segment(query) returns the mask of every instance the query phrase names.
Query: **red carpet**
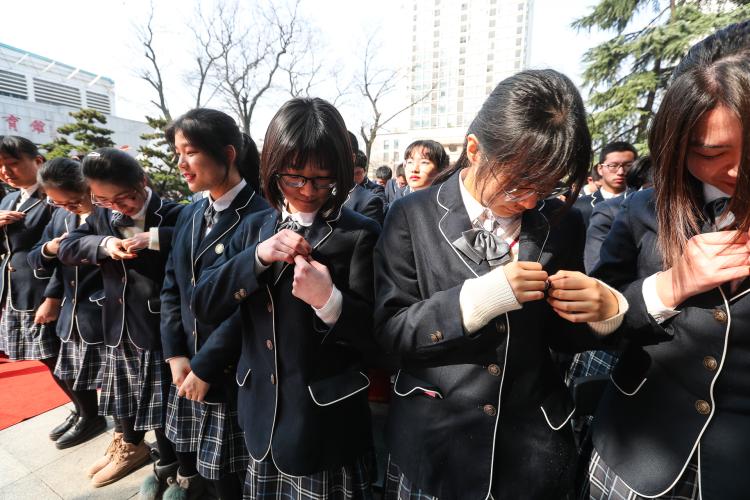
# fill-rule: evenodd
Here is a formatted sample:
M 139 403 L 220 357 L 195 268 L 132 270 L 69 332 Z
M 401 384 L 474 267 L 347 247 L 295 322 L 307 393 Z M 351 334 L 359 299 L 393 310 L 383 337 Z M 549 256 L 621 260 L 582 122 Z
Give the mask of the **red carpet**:
M 6 359 L 0 358 L 0 430 L 69 402 L 68 398 L 64 393 L 55 383 L 46 366 L 37 361 L 24 361 L 12 362 Z

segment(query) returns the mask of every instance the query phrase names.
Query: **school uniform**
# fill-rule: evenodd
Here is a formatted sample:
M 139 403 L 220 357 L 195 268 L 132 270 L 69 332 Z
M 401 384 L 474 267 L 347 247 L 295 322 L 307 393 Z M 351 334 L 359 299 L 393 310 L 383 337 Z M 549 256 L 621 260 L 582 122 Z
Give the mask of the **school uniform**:
M 399 187 L 397 180 L 394 178 L 388 180 L 384 189 L 387 204 L 391 204 L 397 199 L 402 198 L 404 188 Z
M 630 195 L 625 201 L 600 252 L 600 264 L 594 274 L 621 290 L 631 305 L 619 334 L 626 348 L 610 376 L 611 382 L 604 395 L 593 423 L 593 441 L 595 453 L 590 466 L 591 498 L 608 498 L 618 494 L 634 498 L 645 497 L 721 499 L 746 498 L 750 489 L 747 465 L 750 459 L 750 292 L 747 279 L 735 289 L 734 284 L 726 284 L 690 298 L 673 310 L 663 305 L 656 292 L 655 275 L 665 269 L 657 247 L 658 224 L 656 218 L 653 188 Z M 704 185 L 704 201 L 709 202 L 718 197 L 715 189 Z
M 242 432 L 237 421 L 237 385 L 235 381 L 235 370 L 241 347 L 241 322 L 238 312 L 219 325 L 197 321 L 189 304 L 194 286 L 203 269 L 213 264 L 223 253 L 243 217 L 268 207 L 267 203 L 243 180 L 215 202 L 208 197 L 184 207 L 178 218 L 161 294 L 161 341 L 165 360 L 181 356 L 189 358 L 192 371 L 202 380 L 211 384 L 204 403 L 177 396 L 177 388 L 171 384 L 165 430 L 167 438 L 174 443 L 177 452 L 197 452 L 197 470 L 205 479 L 218 480 L 225 472 L 245 472 L 248 458 Z
M 62 264 L 55 255 L 45 254 L 44 245 L 53 239 L 66 233 L 70 233 L 82 223 L 82 217 L 66 210 L 61 209 L 55 211 L 41 238 L 28 255 L 28 262 L 37 274 L 52 274 L 45 291 L 45 297 L 61 299 L 61 309 L 56 325 L 56 332 L 61 341 L 60 351 L 54 373 L 62 380 L 73 380 L 72 390 L 96 390 L 101 384 L 105 351 L 103 342 L 101 306 L 91 299 L 100 295 L 103 288 L 101 274 L 98 267 L 94 265 L 67 266 Z
M 147 199 L 141 212 L 128 221 L 123 221 L 123 215 L 108 209 L 97 210 L 87 219 L 86 223 L 74 230 L 61 242 L 57 257 L 63 264 L 71 266 L 90 264 L 100 266 L 104 289 L 103 296 L 93 298 L 102 304 L 103 322 L 103 336 L 107 351 L 100 402 L 100 413 L 118 418 L 135 417 L 135 430 L 149 430 L 163 427 L 166 404 L 166 390 L 171 379 L 162 357 L 159 329 L 160 304 L 159 295 L 164 278 L 166 259 L 170 251 L 173 227 L 182 206 L 162 199 L 147 187 Z M 153 249 L 139 250 L 137 258 L 129 260 L 112 260 L 103 247 L 106 237 L 125 238 L 146 230 L 152 234 Z
M 350 498 L 369 498 L 371 474 L 366 456 L 372 449 L 370 418 L 366 389 L 370 384 L 363 367 L 363 358 L 377 350 L 372 335 L 372 252 L 380 230 L 375 222 L 348 209 L 343 208 L 333 214 L 283 214 L 271 209 L 251 215 L 244 220 L 216 266 L 204 271 L 193 296 L 192 306 L 198 319 L 211 323 L 223 321 L 239 308 L 242 320 L 242 351 L 237 370 L 239 389 L 240 422 L 251 458 L 246 479 L 245 496 L 251 498 L 285 495 L 295 498 L 327 498 L 333 495 Z M 292 295 L 293 265 L 274 263 L 268 268 L 255 258 L 258 244 L 286 226 L 301 232 L 313 248 L 312 258 L 328 267 L 335 288 L 327 304 L 319 311 Z
M 350 192 L 344 206 L 375 221 L 382 227 L 384 220 L 384 203 L 382 199 L 372 191 L 366 189 L 360 185 L 356 185 Z
M 585 324 L 574 324 L 560 318 L 544 300 L 518 304 L 500 263 L 491 263 L 496 257 L 476 258 L 464 241 L 471 236 L 490 232 L 508 245 L 502 259 L 540 262 L 547 273 L 583 269 L 584 227 L 576 209 L 560 215 L 561 201 L 549 199 L 516 218 L 498 221 L 467 192 L 459 170 L 443 183 L 404 197 L 391 206 L 375 253 L 376 273 L 375 336 L 387 354 L 398 360 L 400 369 L 395 378 L 386 435 L 390 455 L 385 498 L 548 499 L 565 497 L 572 489 L 576 452 L 570 420 L 575 408 L 550 353 L 550 349 L 572 353 L 597 344 L 622 320 L 619 316 L 596 325 L 598 334 Z M 505 313 L 468 314 L 485 308 L 485 301 L 502 305 Z M 473 308 L 465 307 L 466 290 L 479 299 Z M 488 280 L 506 280 L 495 292 L 484 286 Z M 628 307 L 621 300 L 620 311 Z
M 45 359 L 57 356 L 59 349 L 59 341 L 55 333 L 55 323 L 40 325 L 33 324 L 36 310 L 44 300 L 44 293 L 53 272 L 37 271 L 29 265 L 27 258 L 30 251 L 41 237 L 55 209 L 45 202 L 45 195 L 36 184 L 28 189 L 21 189 L 5 196 L 0 202 L 0 210 L 20 211 L 26 214 L 23 219 L 2 227 L 0 271 L 2 275 L 0 282 L 0 296 L 4 305 L 0 322 L 0 350 L 4 351 L 11 360 Z

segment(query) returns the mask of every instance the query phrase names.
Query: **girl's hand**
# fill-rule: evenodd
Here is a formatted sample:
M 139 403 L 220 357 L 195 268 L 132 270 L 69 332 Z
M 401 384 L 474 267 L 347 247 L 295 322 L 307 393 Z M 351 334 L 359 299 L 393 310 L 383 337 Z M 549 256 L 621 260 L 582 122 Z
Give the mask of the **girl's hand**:
M 24 212 L 5 210 L 0 210 L 0 227 L 2 227 L 16 222 L 23 219 L 25 216 Z
M 656 277 L 657 293 L 664 304 L 669 307 L 675 307 L 691 297 L 733 280 L 747 277 L 750 273 L 750 244 L 747 233 L 738 233 L 738 231 L 722 231 L 697 235 L 689 239 L 683 254 L 671 268 Z
M 58 319 L 61 307 L 61 299 L 51 298 L 46 298 L 38 308 L 35 314 L 34 321 L 35 324 L 45 324 L 53 322 Z
M 59 250 L 60 242 L 68 236 L 68 232 L 61 234 L 61 236 L 54 238 L 48 242 L 44 244 L 43 248 L 43 252 L 48 255 L 52 255 L 56 256 Z
M 191 373 L 191 366 L 188 358 L 183 356 L 171 358 L 168 362 L 172 376 L 172 383 L 179 389 L 179 388 L 189 373 Z
M 300 235 L 288 229 L 284 229 L 273 236 L 259 244 L 257 248 L 257 255 L 262 264 L 269 265 L 273 262 L 285 262 L 291 264 L 295 263 L 295 257 L 299 255 L 304 257 L 310 254 L 311 250 L 310 244 Z
M 579 272 L 561 270 L 549 278 L 550 284 L 547 301 L 559 316 L 574 323 L 603 321 L 614 316 L 619 312 L 619 305 L 616 297 L 610 290 L 597 280 Z
M 547 272 L 543 270 L 542 265 L 536 262 L 520 261 L 507 263 L 503 268 L 507 279 L 515 295 L 517 300 L 520 304 L 544 298 L 545 283 L 548 277 Z
M 122 246 L 125 251 L 132 254 L 138 250 L 140 250 L 148 248 L 150 240 L 150 232 L 142 232 L 136 234 L 130 238 L 122 240 Z
M 307 261 L 304 257 L 297 255 L 294 259 L 295 264 L 292 294 L 296 297 L 315 308 L 320 309 L 325 305 L 331 296 L 333 285 L 328 268 L 324 265 L 314 260 Z
M 105 249 L 113 260 L 124 260 L 136 258 L 138 256 L 134 253 L 128 252 L 124 247 L 124 241 L 120 239 L 113 237 L 109 237 L 105 244 Z
M 179 387 L 178 396 L 182 396 L 188 399 L 200 402 L 204 401 L 204 399 L 210 387 L 210 384 L 202 380 L 191 371 L 186 377 L 182 384 Z

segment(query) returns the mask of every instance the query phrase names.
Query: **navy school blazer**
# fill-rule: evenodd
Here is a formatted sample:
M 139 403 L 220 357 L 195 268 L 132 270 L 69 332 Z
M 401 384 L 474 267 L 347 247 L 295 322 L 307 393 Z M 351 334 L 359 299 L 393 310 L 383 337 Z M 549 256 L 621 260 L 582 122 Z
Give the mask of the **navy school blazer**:
M 191 368 L 200 379 L 212 384 L 206 400 L 222 400 L 223 388 L 234 385 L 234 367 L 239 358 L 241 346 L 240 319 L 238 311 L 220 325 L 198 321 L 193 314 L 190 302 L 194 287 L 203 269 L 209 267 L 222 256 L 242 218 L 250 214 L 268 208 L 268 204 L 248 184 L 237 195 L 229 207 L 222 212 L 208 235 L 204 239 L 205 225 L 203 215 L 209 204 L 208 197 L 184 207 L 178 218 L 175 228 L 171 251 L 167 264 L 164 282 L 161 292 L 161 340 L 164 359 L 180 356 L 190 357 Z M 227 377 L 226 371 L 230 371 L 231 366 L 231 382 L 223 383 Z
M 319 320 L 310 306 L 292 295 L 293 266 L 279 263 L 256 275 L 255 253 L 258 243 L 274 235 L 281 215 L 274 208 L 256 213 L 245 219 L 216 265 L 204 271 L 193 295 L 193 309 L 198 319 L 210 323 L 222 322 L 239 308 L 242 321 L 242 352 L 237 370 L 240 421 L 250 455 L 257 461 L 270 457 L 281 471 L 294 475 L 305 475 L 342 466 L 362 456 L 372 445 L 367 390 L 370 381 L 364 373 L 363 358 L 377 350 L 372 335 L 373 272 L 371 255 L 380 230 L 376 222 L 345 208 L 329 217 L 317 216 L 306 237 L 313 248 L 312 258 L 328 266 L 333 282 L 343 295 L 342 314 L 331 329 Z
M 350 192 L 344 206 L 350 209 L 374 220 L 382 227 L 384 220 L 384 203 L 381 197 L 374 193 L 375 192 L 365 188 L 360 185 L 356 185 Z
M 57 257 L 49 259 L 42 256 L 43 245 L 65 233 L 70 233 L 76 228 L 78 215 L 63 209 L 57 209 L 46 227 L 41 238 L 28 255 L 28 262 L 38 275 L 46 275 L 52 273 L 52 277 L 48 282 L 44 293 L 45 297 L 62 299 L 61 310 L 56 326 L 57 335 L 64 341 L 69 341 L 72 335 L 77 334 L 86 344 L 99 344 L 103 342 L 101 305 L 95 300 L 103 294 L 103 287 L 101 273 L 98 267 L 94 265 L 67 266 L 62 264 Z M 101 209 L 95 207 L 94 212 Z
M 103 311 L 104 340 L 107 346 L 114 347 L 119 345 L 123 335 L 127 334 L 133 343 L 141 349 L 161 350 L 159 329 L 160 303 L 159 295 L 163 282 L 167 257 L 171 248 L 173 227 L 183 206 L 163 199 L 153 192 L 146 211 L 145 228 L 159 227 L 160 251 L 144 249 L 139 251 L 136 259 L 120 261 L 109 258 L 100 246 L 103 240 L 109 236 L 120 238 L 120 232 L 111 225 L 112 209 L 102 209 L 92 213 L 84 224 L 73 231 L 61 243 L 57 258 L 64 264 L 71 266 L 92 264 L 100 266 L 104 286 Z
M 549 351 L 576 352 L 599 345 L 599 340 L 586 324 L 573 324 L 557 316 L 546 301 L 528 302 L 521 309 L 500 315 L 471 336 L 464 331 L 458 298 L 464 281 L 490 272 L 487 262 L 478 265 L 463 257 L 451 244 L 472 226 L 461 196 L 458 171 L 445 182 L 397 200 L 391 205 L 375 255 L 376 283 L 375 333 L 386 354 L 397 359 L 400 369 L 396 376 L 387 427 L 387 442 L 392 460 L 418 488 L 439 498 L 494 499 L 540 499 L 563 498 L 572 488 L 577 452 L 569 422 L 574 410 L 572 400 Z M 519 244 L 519 260 L 540 262 L 550 275 L 561 269 L 579 271 L 583 269 L 584 227 L 578 210 L 559 213 L 562 203 L 554 198 L 523 213 Z
M 698 452 L 701 494 L 704 500 L 745 498 L 750 488 L 747 466 L 750 461 L 750 284 L 746 279 L 735 292 L 725 285 L 692 297 L 676 307 L 681 313 L 659 325 L 648 313 L 642 292 L 643 280 L 665 268 L 657 247 L 657 230 L 653 188 L 631 194 L 624 202 L 601 249 L 599 265 L 592 274 L 623 292 L 630 305 L 622 327 L 616 332 L 625 350 L 610 376 L 611 382 L 604 395 L 593 423 L 594 446 L 605 462 L 632 488 L 643 497 L 661 495 L 678 480 L 694 453 Z
M 2 227 L 2 259 L 0 266 L 3 276 L 0 282 L 0 295 L 3 301 L 0 307 L 4 307 L 8 292 L 11 297 L 11 307 L 16 310 L 30 312 L 36 310 L 44 299 L 44 292 L 52 275 L 52 270 L 38 271 L 28 263 L 28 254 L 41 237 L 55 210 L 52 206 L 46 203 L 43 191 L 39 187 L 17 210 L 27 215 L 21 220 Z M 0 200 L 0 210 L 16 210 L 15 206 L 21 194 L 21 191 L 14 191 Z

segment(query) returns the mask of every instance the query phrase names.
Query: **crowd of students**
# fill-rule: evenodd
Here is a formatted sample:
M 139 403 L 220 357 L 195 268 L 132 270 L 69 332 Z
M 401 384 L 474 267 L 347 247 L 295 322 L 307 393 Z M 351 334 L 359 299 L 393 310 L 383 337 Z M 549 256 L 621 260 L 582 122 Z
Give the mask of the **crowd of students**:
M 381 493 L 385 499 L 602 499 L 637 498 L 740 499 L 750 490 L 750 306 L 750 177 L 747 173 L 750 132 L 750 22 L 727 27 L 694 46 L 675 71 L 651 126 L 647 157 L 625 142 L 607 144 L 591 170 L 592 145 L 581 95 L 569 78 L 553 70 L 525 70 L 498 83 L 469 126 L 461 157 L 453 165 L 440 143 L 423 139 L 408 146 L 395 176 L 388 167 L 377 168 L 375 182 L 366 177 L 367 161 L 336 107 L 318 98 L 295 98 L 283 105 L 270 122 L 261 151 L 225 112 L 195 108 L 171 122 L 165 133 L 194 201 L 185 204 L 160 198 L 135 158 L 112 147 L 88 152 L 81 161 L 43 158 L 32 141 L 13 135 L 0 140 L 0 175 L 14 190 L 0 201 L 2 258 L 0 348 L 9 358 L 42 360 L 75 408 L 49 435 L 59 449 L 75 446 L 104 431 L 108 415 L 116 422 L 112 442 L 87 472 L 96 487 L 112 483 L 153 458 L 144 433 L 154 430 L 158 457 L 138 496 L 142 499 L 234 498 L 369 499 L 378 476 L 386 478 Z M 368 396 L 372 372 L 389 373 L 393 392 L 388 409 L 386 470 L 377 470 Z M 577 407 L 585 382 L 596 375 L 608 377 L 590 412 Z

